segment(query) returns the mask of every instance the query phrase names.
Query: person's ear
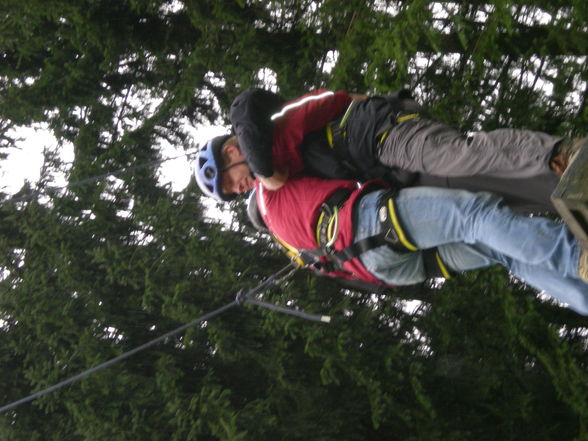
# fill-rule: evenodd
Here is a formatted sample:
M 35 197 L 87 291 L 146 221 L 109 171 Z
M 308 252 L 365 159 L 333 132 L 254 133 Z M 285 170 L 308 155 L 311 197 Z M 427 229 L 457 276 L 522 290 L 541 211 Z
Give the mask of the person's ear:
M 221 151 L 221 155 L 223 164 L 227 164 L 231 162 L 232 154 L 232 149 L 235 147 L 231 145 L 223 145 Z
M 228 158 L 232 160 L 241 160 L 241 154 L 240 149 L 235 145 L 229 144 L 225 146 L 225 153 Z

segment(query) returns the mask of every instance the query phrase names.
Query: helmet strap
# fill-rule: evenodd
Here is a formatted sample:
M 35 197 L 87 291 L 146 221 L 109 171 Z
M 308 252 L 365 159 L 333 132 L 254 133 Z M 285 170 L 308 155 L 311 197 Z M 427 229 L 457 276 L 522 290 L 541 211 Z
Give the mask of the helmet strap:
M 246 164 L 246 161 L 243 160 L 232 164 L 228 166 L 221 169 L 220 172 L 223 173 L 234 167 L 242 164 Z

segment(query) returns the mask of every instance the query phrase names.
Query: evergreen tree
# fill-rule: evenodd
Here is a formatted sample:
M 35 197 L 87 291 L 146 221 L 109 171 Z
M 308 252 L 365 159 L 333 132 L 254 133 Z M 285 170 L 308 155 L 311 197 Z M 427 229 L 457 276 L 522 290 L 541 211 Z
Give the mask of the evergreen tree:
M 317 87 L 346 88 L 357 92 L 386 93 L 408 86 L 436 118 L 466 130 L 507 126 L 538 129 L 561 134 L 586 134 L 586 8 L 583 2 L 530 0 L 454 3 L 421 1 L 215 1 L 109 0 L 4 1 L 0 42 L 0 149 L 13 145 L 13 127 L 46 122 L 62 143 L 73 142 L 76 158 L 69 168 L 59 162 L 59 147 L 48 152 L 42 178 L 35 188 L 23 187 L 20 196 L 39 190 L 35 198 L 0 204 L 0 338 L 1 404 L 6 404 L 105 361 L 233 300 L 236 290 L 254 286 L 287 262 L 268 239 L 245 225 L 241 200 L 230 204 L 239 213 L 230 223 L 215 223 L 207 217 L 194 181 L 180 193 L 158 183 L 156 168 L 147 168 L 60 191 L 51 190 L 55 172 L 64 171 L 71 182 L 159 159 L 159 147 L 166 142 L 189 147 L 204 140 L 191 140 L 183 124 L 222 120 L 233 97 L 244 87 L 259 84 L 260 69 L 275 71 L 281 94 L 293 97 Z M 264 294 L 265 300 L 333 316 L 331 325 L 312 323 L 249 306 L 232 310 L 162 344 L 63 389 L 0 416 L 0 438 L 8 440 L 382 440 L 528 440 L 579 440 L 587 438 L 588 402 L 585 319 L 512 282 L 502 269 L 493 268 L 454 278 L 440 289 L 423 286 L 396 288 L 381 296 L 344 290 L 331 281 L 301 271 L 287 284 Z M 332 72 L 322 69 L 331 55 L 338 54 Z M 412 298 L 420 300 L 414 312 L 409 307 Z

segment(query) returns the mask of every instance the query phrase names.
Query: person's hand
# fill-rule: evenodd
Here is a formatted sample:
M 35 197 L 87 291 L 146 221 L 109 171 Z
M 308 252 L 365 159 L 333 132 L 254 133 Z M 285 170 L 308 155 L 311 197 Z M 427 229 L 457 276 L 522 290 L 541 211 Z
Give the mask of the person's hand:
M 268 190 L 275 191 L 281 188 L 286 182 L 289 174 L 287 169 L 279 171 L 275 170 L 273 175 L 268 178 L 264 178 L 260 177 L 258 178 L 264 187 Z
M 564 154 L 560 154 L 551 158 L 549 165 L 552 171 L 559 177 L 561 177 L 566 169 L 567 169 L 568 163 L 568 161 Z
M 560 178 L 571 163 L 572 163 L 579 153 L 582 148 L 588 147 L 588 138 L 577 138 L 575 139 L 567 139 L 559 143 L 554 149 L 555 151 L 550 160 L 549 165 L 553 172 Z

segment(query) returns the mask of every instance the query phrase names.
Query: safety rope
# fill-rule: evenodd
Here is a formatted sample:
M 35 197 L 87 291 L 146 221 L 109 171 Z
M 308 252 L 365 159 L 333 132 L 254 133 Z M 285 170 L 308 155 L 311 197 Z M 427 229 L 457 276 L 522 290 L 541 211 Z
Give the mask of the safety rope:
M 138 170 L 155 166 L 162 163 L 184 157 L 188 157 L 196 154 L 198 151 L 191 151 L 177 156 L 151 161 L 141 164 L 124 168 L 79 180 L 60 187 L 50 187 L 29 193 L 22 196 L 10 198 L 0 202 L 0 206 L 6 205 L 10 203 L 15 203 L 27 201 L 39 196 L 54 194 L 60 191 L 77 187 L 102 180 L 112 176 L 117 176 L 128 173 L 134 172 Z
M 234 307 L 248 303 L 279 312 L 299 317 L 308 320 L 325 323 L 330 323 L 330 316 L 310 314 L 296 309 L 283 307 L 259 300 L 251 297 L 272 286 L 278 285 L 290 278 L 299 267 L 294 261 L 286 266 L 249 291 L 242 289 L 238 291 L 235 300 L 221 307 L 139 346 L 109 360 L 80 373 L 54 385 L 4 406 L 0 407 L 0 414 L 8 411 L 28 402 L 62 388 L 105 368 L 120 362 L 138 353 L 203 322 L 211 319 L 229 310 Z

